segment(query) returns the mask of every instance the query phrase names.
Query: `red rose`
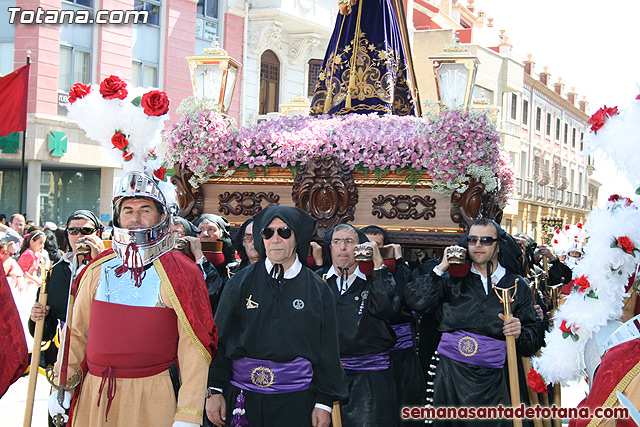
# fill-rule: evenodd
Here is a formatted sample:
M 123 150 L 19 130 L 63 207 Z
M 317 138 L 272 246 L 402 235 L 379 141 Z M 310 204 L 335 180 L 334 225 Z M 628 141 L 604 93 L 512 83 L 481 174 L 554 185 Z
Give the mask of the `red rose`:
M 555 240 L 554 238 L 553 243 L 557 245 L 559 242 L 556 238 Z
M 610 202 L 618 202 L 616 201 L 620 200 L 620 196 L 618 194 L 614 194 L 610 196 L 608 200 Z
M 120 150 L 125 150 L 128 144 L 128 140 L 126 138 L 122 133 L 118 132 L 117 132 L 112 136 L 111 141 L 114 147 Z
M 635 248 L 635 246 L 633 242 L 627 237 L 626 236 L 622 236 L 617 239 L 617 243 L 619 247 L 627 253 L 632 254 Z
M 592 125 L 591 127 L 591 131 L 595 132 L 596 134 L 598 130 L 604 126 L 606 118 L 606 113 L 604 109 L 600 108 L 595 114 L 594 113 L 590 119 L 589 118 L 588 124 Z
M 623 200 L 625 202 L 625 206 L 631 206 L 632 202 L 633 204 L 632 200 L 626 197 L 624 197 L 620 199 Z
M 167 113 L 169 110 L 170 101 L 165 92 L 163 92 L 156 90 L 143 94 L 140 105 L 144 108 L 144 113 L 150 116 L 161 116 Z
M 560 229 L 556 229 L 555 232 L 556 234 L 560 234 L 561 232 L 561 230 Z
M 111 76 L 103 80 L 100 85 L 100 94 L 106 99 L 112 99 L 116 98 L 121 99 L 125 99 L 128 93 L 126 89 L 126 83 L 116 76 L 112 75 Z
M 583 228 L 583 224 L 581 223 L 577 223 L 577 228 L 581 229 Z
M 564 226 L 565 230 L 569 230 L 570 229 L 570 225 L 568 224 Z
M 162 167 L 161 167 L 153 172 L 155 177 L 159 179 L 160 181 L 164 181 L 166 172 L 167 172 L 166 168 Z
M 637 95 L 635 99 L 638 100 L 640 100 L 640 94 L 638 95 Z
M 618 109 L 616 105 L 616 107 L 608 108 L 605 105 L 605 112 L 608 117 L 612 117 L 617 114 L 618 114 Z
M 123 157 L 125 161 L 130 161 L 132 159 L 133 155 L 133 153 L 129 153 L 125 150 L 124 152 L 123 150 Z
M 590 283 L 586 277 L 586 276 L 583 275 L 575 279 L 574 284 L 574 288 L 577 288 L 578 293 L 582 293 L 584 292 L 590 287 Z
M 90 93 L 91 87 L 90 85 L 85 85 L 80 83 L 76 83 L 71 87 L 69 94 L 69 102 L 74 103 L 78 99 L 82 98 Z
M 535 393 L 548 393 L 547 387 L 543 379 L 539 373 L 535 369 L 531 368 L 531 371 L 527 375 L 527 381 L 531 389 Z

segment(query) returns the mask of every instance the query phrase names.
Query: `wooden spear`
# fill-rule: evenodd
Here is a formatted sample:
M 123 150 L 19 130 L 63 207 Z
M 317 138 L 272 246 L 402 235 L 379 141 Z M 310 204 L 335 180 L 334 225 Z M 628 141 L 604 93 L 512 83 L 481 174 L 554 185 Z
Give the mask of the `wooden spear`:
M 23 423 L 23 427 L 30 427 L 32 422 L 32 418 L 36 385 L 40 359 L 41 353 L 41 345 L 45 320 L 44 317 L 36 322 L 34 334 L 34 341 L 29 376 L 28 391 L 24 417 Z M 44 263 L 41 267 L 43 281 L 41 287 L 38 301 L 41 306 L 46 308 L 48 296 L 48 285 L 50 273 L 44 273 Z
M 521 403 L 520 398 L 519 381 L 515 340 L 513 335 L 505 336 L 506 340 L 507 354 L 511 402 L 513 408 L 519 408 Z M 498 294 L 498 296 L 503 305 L 504 311 L 504 322 L 513 317 L 511 310 L 511 303 L 517 291 L 517 287 L 518 279 L 516 279 L 513 287 L 509 288 L 500 288 L 494 287 L 497 294 L 499 289 L 502 295 Z M 514 417 L 513 422 L 514 427 L 522 427 L 522 420 Z M 509 294 L 513 288 L 513 295 Z

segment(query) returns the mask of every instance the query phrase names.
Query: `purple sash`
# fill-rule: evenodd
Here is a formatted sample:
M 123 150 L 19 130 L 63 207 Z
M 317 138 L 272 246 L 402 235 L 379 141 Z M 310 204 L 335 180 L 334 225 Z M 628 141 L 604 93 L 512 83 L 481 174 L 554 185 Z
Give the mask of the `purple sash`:
M 441 340 L 437 349 L 439 353 L 459 362 L 480 366 L 492 368 L 503 368 L 506 358 L 506 342 L 489 337 L 461 330 L 452 332 L 446 332 L 442 334 Z
M 231 378 L 230 383 L 241 389 L 264 394 L 275 394 L 295 392 L 309 389 L 313 374 L 313 369 L 311 363 L 306 359 L 299 357 L 289 362 L 280 363 L 267 360 L 255 359 L 245 357 L 241 359 L 231 361 Z
M 341 358 L 341 364 L 345 370 L 364 371 L 379 371 L 388 369 L 390 365 L 390 360 L 389 351 L 378 353 L 351 357 Z
M 412 327 L 410 323 L 406 323 L 402 324 L 392 325 L 391 326 L 395 333 L 397 338 L 395 345 L 391 349 L 391 351 L 405 349 L 409 348 L 413 346 L 413 338 Z

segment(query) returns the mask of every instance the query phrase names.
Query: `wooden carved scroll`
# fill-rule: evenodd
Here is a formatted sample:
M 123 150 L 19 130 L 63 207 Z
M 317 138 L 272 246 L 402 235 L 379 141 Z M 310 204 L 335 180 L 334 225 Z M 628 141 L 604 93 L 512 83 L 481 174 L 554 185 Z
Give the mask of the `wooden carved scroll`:
M 194 189 L 188 181 L 192 177 L 193 173 L 187 169 L 179 168 L 178 165 L 174 167 L 177 171 L 176 175 L 170 177 L 172 183 L 176 189 L 176 197 L 179 208 L 178 215 L 187 219 L 192 220 L 203 213 L 204 205 L 204 196 L 202 191 L 200 188 Z
M 332 159 L 324 159 L 316 156 L 301 168 L 296 175 L 292 189 L 292 199 L 295 206 L 307 212 L 317 219 L 317 234 L 321 239 L 327 230 L 341 223 L 346 223 L 353 220 L 358 197 L 358 193 L 349 168 L 345 165 L 341 165 Z
M 471 178 L 467 190 L 463 193 L 454 192 L 451 197 L 450 218 L 464 230 L 466 230 L 474 220 L 482 217 L 492 219 L 499 223 L 501 222 L 503 213 L 497 206 L 497 199 L 495 191 L 490 193 L 486 192 L 484 184 Z
M 429 196 L 423 197 L 420 196 L 402 195 L 395 196 L 391 195 L 380 195 L 372 199 L 372 214 L 380 218 L 395 219 L 412 219 L 416 220 L 424 218 L 426 220 L 435 217 L 435 210 L 436 200 Z M 390 208 L 384 207 L 389 204 Z
M 278 205 L 279 203 L 280 196 L 272 192 L 267 193 L 261 192 L 232 192 L 234 193 L 226 192 L 219 195 L 219 209 L 223 214 L 228 215 L 232 214 L 236 215 L 253 216 L 263 209 L 262 201 L 267 201 L 267 206 L 274 205 Z M 233 202 L 237 202 L 235 206 L 232 205 Z

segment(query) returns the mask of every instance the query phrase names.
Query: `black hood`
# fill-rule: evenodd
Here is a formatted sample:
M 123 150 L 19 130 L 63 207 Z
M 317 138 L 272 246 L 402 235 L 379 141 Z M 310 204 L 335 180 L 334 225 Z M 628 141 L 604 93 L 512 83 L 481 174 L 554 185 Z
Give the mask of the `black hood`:
M 221 216 L 213 214 L 202 214 L 193 221 L 193 225 L 197 227 L 205 220 L 209 221 L 216 224 L 220 230 L 222 238 L 230 238 L 230 224 L 227 219 Z
M 498 262 L 508 271 L 512 273 L 524 276 L 525 272 L 523 270 L 523 255 L 520 247 L 513 237 L 509 234 L 498 224 L 494 220 L 489 221 L 496 227 L 498 238 L 498 243 L 500 250 L 498 254 Z M 468 229 L 460 239 L 459 238 L 458 244 L 463 247 L 468 249 L 468 245 L 467 238 L 469 233 Z M 470 261 L 469 254 L 467 250 L 467 257 Z
M 254 222 L 254 218 L 250 218 L 242 224 L 238 231 L 234 235 L 232 239 L 233 244 L 237 252 L 240 256 L 242 261 L 248 262 L 248 257 L 243 243 L 243 239 L 246 229 L 248 225 Z M 254 241 L 260 236 L 254 229 L 253 235 L 254 237 Z
M 330 245 L 334 231 L 337 226 L 333 228 L 326 231 L 323 241 L 323 267 L 329 267 L 332 265 L 332 261 Z M 358 243 L 361 244 L 369 241 L 364 232 L 361 230 L 349 224 L 344 224 L 352 228 L 356 233 L 358 237 Z
M 71 221 L 75 219 L 84 219 L 89 221 L 93 223 L 96 229 L 101 231 L 105 228 L 98 218 L 92 211 L 86 210 L 77 210 L 70 215 L 67 220 L 66 227 L 68 228 Z
M 391 243 L 390 240 L 388 233 L 386 230 L 378 226 L 374 225 L 369 225 L 369 226 L 362 228 L 362 232 L 366 234 L 379 234 L 383 235 L 383 245 L 387 245 Z
M 182 225 L 185 231 L 186 235 L 187 236 L 192 237 L 196 237 L 200 232 L 200 230 L 192 223 L 184 218 L 181 217 L 176 215 L 177 216 L 172 216 L 172 221 L 175 225 L 176 224 L 178 223 Z
M 287 206 L 269 206 L 254 216 L 254 224 L 253 228 L 254 240 L 254 246 L 261 258 L 265 258 L 265 249 L 263 240 L 259 235 L 260 231 L 265 228 L 276 218 L 281 219 L 294 232 L 297 246 L 296 250 L 299 259 L 303 265 L 308 266 L 307 259 L 310 243 L 313 237 L 316 221 L 312 216 L 298 208 Z

